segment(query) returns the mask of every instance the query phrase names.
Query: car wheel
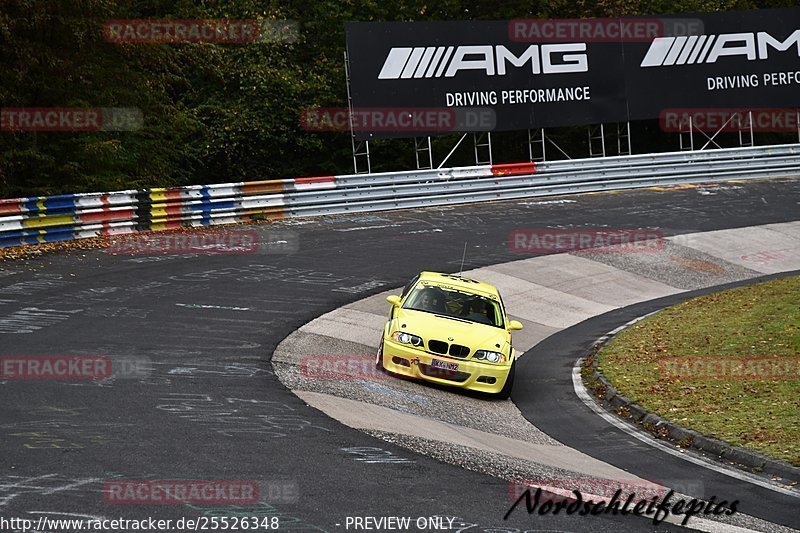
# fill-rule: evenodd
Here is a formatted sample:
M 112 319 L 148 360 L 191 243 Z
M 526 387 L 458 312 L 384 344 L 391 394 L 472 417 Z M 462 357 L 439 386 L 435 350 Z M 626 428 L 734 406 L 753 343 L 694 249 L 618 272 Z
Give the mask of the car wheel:
M 500 392 L 495 394 L 494 397 L 498 399 L 504 400 L 510 398 L 511 392 L 513 387 L 515 372 L 515 368 L 516 364 L 512 363 L 511 369 L 510 369 L 505 383 L 503 387 Z
M 383 339 L 382 339 L 377 351 L 375 365 L 376 369 L 382 372 L 386 372 L 383 362 Z

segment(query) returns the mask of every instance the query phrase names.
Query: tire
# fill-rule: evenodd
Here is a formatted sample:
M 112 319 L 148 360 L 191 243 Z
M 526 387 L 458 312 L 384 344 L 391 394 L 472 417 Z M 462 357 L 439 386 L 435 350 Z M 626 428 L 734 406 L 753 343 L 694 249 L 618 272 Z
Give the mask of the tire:
M 510 398 L 513 386 L 515 374 L 515 368 L 516 364 L 512 363 L 511 369 L 510 369 L 505 383 L 501 391 L 493 395 L 494 398 L 501 400 L 505 400 Z
M 387 372 L 384 366 L 383 361 L 383 340 L 382 338 L 377 351 L 375 365 L 376 369 L 381 372 Z

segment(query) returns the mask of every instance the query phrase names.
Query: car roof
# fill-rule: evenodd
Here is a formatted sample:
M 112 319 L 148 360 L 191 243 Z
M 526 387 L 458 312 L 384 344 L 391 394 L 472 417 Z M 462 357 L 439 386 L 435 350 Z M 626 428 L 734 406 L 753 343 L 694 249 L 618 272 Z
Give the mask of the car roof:
M 425 271 L 420 273 L 419 281 L 430 281 L 449 285 L 469 292 L 478 293 L 482 293 L 498 297 L 499 295 L 497 288 L 489 284 L 452 274 L 446 274 L 442 273 Z

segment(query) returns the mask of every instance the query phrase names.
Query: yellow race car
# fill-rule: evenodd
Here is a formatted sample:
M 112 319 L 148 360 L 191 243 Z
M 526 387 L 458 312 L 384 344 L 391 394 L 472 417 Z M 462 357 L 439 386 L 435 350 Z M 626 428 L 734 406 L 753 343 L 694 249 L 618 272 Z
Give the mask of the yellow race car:
M 422 272 L 408 283 L 400 296 L 393 295 L 386 298 L 392 306 L 376 356 L 376 368 L 392 373 L 491 394 L 504 399 L 510 396 L 514 378 L 514 359 L 510 331 L 522 329 L 521 322 L 508 319 L 498 291 L 494 286 L 458 276 L 431 272 Z

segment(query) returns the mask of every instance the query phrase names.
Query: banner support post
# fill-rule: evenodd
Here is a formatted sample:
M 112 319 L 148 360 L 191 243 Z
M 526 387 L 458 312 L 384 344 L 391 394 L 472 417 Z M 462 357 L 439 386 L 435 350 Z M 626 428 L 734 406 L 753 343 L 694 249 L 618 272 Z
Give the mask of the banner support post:
M 417 137 L 414 138 L 415 146 L 415 151 L 417 170 L 429 169 L 433 169 L 432 153 L 431 142 L 431 138 L 432 137 L 428 136 L 422 140 Z M 420 153 L 428 152 L 428 166 L 422 167 L 420 159 Z M 427 142 L 427 147 L 425 143 L 425 142 Z
M 468 133 L 464 133 L 461 138 L 451 150 L 444 159 L 437 167 L 437 169 L 440 169 L 463 141 L 466 137 Z
M 718 149 L 722 147 L 714 140 L 727 126 L 733 119 L 734 115 L 732 114 L 718 130 L 710 137 L 704 132 L 703 133 L 708 140 L 703 146 L 700 150 L 704 150 L 708 145 L 712 143 L 717 146 Z
M 750 146 L 750 147 L 754 146 L 753 132 L 752 119 L 752 111 L 748 111 L 747 118 L 747 122 L 749 134 L 749 145 L 747 144 L 743 135 L 743 131 L 740 124 L 738 128 L 739 146 L 741 147 Z
M 545 138 L 545 129 L 542 128 L 537 130 L 540 136 L 535 138 L 536 134 L 532 134 L 532 130 L 528 128 L 529 161 L 533 162 L 546 161 L 546 153 L 545 149 L 546 145 Z M 540 144 L 541 156 L 534 157 L 534 144 Z
M 631 135 L 630 134 L 630 120 L 626 121 L 626 134 L 628 147 L 627 148 L 627 155 L 632 155 Z
M 606 157 L 604 128 L 602 122 L 599 126 L 600 132 L 599 136 L 593 134 L 593 126 L 587 126 L 588 140 L 589 157 Z M 594 153 L 593 145 L 593 141 L 600 139 L 601 147 L 601 151 L 597 154 Z
M 541 131 L 542 136 L 541 140 L 542 152 L 542 161 L 546 161 L 546 149 L 545 151 L 546 145 L 545 139 L 546 133 L 545 128 L 542 128 Z
M 493 164 L 491 135 L 491 132 L 485 132 L 486 138 L 486 142 L 481 143 L 484 133 L 479 134 L 473 132 L 473 141 L 475 157 L 475 165 L 488 164 Z M 487 148 L 488 152 L 488 161 L 481 161 L 479 154 L 479 148 Z
M 369 147 L 369 141 L 356 141 L 354 124 L 355 120 L 351 94 L 350 71 L 347 50 L 344 55 L 348 108 L 348 114 L 351 137 L 351 141 L 354 169 L 354 174 L 364 173 L 371 174 L 371 165 Z M 359 156 L 366 158 L 366 171 L 359 172 L 358 161 Z

